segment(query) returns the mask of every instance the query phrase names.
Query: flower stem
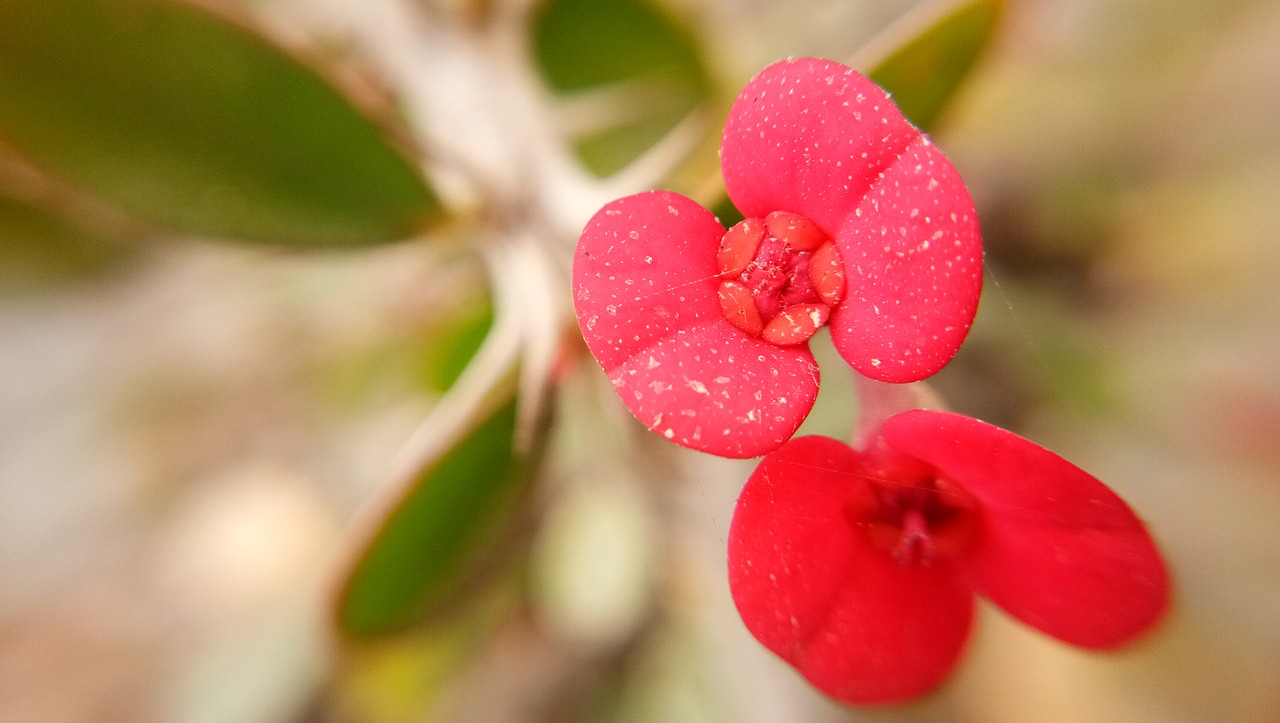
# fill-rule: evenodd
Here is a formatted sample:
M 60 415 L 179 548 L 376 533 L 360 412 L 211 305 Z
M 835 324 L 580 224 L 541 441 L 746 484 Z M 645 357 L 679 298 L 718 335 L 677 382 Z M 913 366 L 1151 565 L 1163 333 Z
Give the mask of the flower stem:
M 946 409 L 945 403 L 939 395 L 923 381 L 907 384 L 896 384 L 880 382 L 855 373 L 855 382 L 860 401 L 859 418 L 854 434 L 852 446 L 858 449 L 866 449 L 873 443 L 884 421 L 895 414 L 912 409 Z

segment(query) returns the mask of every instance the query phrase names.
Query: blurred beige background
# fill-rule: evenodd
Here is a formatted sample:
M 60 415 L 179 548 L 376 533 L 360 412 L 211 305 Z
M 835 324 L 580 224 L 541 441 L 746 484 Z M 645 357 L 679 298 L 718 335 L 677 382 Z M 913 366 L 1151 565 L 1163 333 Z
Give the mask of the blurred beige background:
M 751 641 L 731 611 L 723 581 L 723 539 L 737 486 L 751 466 L 673 455 L 694 467 L 685 484 L 662 488 L 679 534 L 660 607 L 665 616 L 621 692 L 626 721 L 790 721 L 882 720 L 1267 722 L 1280 720 L 1280 181 L 1280 6 L 1267 0 L 1043 0 L 1012 3 L 1003 34 L 935 135 L 973 189 L 987 238 L 990 275 L 974 335 L 937 384 L 955 409 L 1005 425 L 1048 446 L 1114 486 L 1150 524 L 1174 571 L 1179 596 L 1168 622 L 1137 647 L 1111 655 L 1081 654 L 986 610 L 954 681 L 938 695 L 903 709 L 850 713 L 825 702 Z M 344 526 L 432 400 L 414 393 L 413 349 L 461 292 L 423 279 L 468 279 L 474 268 L 414 244 L 352 254 L 302 255 L 183 240 L 136 251 L 104 274 L 18 285 L 0 297 L 0 721 L 131 721 L 450 720 L 463 709 L 475 720 L 518 720 L 496 702 L 464 697 L 480 687 L 455 686 L 440 705 L 418 688 L 443 676 L 427 657 L 385 652 L 353 657 L 334 675 L 318 612 L 324 572 L 338 548 Z M 908 5 L 809 0 L 792 13 L 771 2 L 683 2 L 678 6 L 711 22 L 727 68 L 747 74 L 780 54 L 841 56 Z M 621 515 L 619 525 L 581 533 L 639 567 L 653 563 L 627 543 L 645 539 L 645 528 L 607 496 L 569 525 L 585 525 L 604 509 Z M 298 19 L 293 1 L 275 9 L 278 23 Z

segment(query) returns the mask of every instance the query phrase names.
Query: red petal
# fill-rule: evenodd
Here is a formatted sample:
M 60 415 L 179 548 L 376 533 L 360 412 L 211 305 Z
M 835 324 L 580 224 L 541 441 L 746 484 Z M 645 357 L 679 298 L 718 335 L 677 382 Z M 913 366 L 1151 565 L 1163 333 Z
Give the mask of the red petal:
M 783 349 L 750 337 L 732 326 L 720 311 L 716 258 L 723 229 L 711 213 L 685 197 L 670 192 L 648 192 L 611 202 L 593 217 L 584 230 L 575 253 L 573 275 L 575 310 L 587 345 L 610 378 L 624 403 L 644 425 L 685 446 L 723 456 L 754 457 L 776 448 L 793 434 L 811 408 L 818 386 L 818 371 L 811 354 L 802 346 Z
M 764 223 L 770 235 L 783 241 L 788 249 L 798 252 L 813 251 L 828 241 L 828 236 L 809 219 L 803 216 L 783 211 L 774 211 L 765 217 Z
M 722 148 L 722 165 L 729 195 L 747 217 L 782 210 L 806 215 L 836 239 L 846 267 L 847 297 L 831 320 L 833 339 L 842 355 L 856 370 L 874 379 L 891 382 L 914 382 L 934 374 L 952 358 L 972 324 L 981 289 L 982 259 L 980 232 L 970 196 L 949 161 L 915 128 L 909 124 L 880 88 L 843 65 L 824 60 L 802 59 L 774 64 L 760 73 L 740 94 L 726 122 Z
M 781 346 L 789 346 L 807 342 L 828 319 L 831 308 L 822 303 L 801 303 L 792 305 L 784 309 L 763 328 L 761 336 L 768 342 Z
M 650 429 L 683 446 L 726 457 L 741 458 L 756 457 L 780 446 L 791 437 L 810 411 L 817 393 L 819 373 L 811 353 L 804 347 L 779 347 L 746 335 L 721 318 L 680 331 L 643 349 L 613 369 L 605 368 L 617 392 L 634 415 Z
M 815 251 L 809 266 L 810 280 L 822 301 L 829 306 L 835 307 L 843 300 L 846 284 L 844 265 L 834 242 L 827 242 Z
M 906 567 L 872 546 L 845 514 L 858 496 L 870 494 L 860 453 L 835 440 L 823 437 L 802 437 L 767 455 L 745 485 L 733 517 L 728 540 L 730 589 L 746 628 L 764 645 L 797 668 L 811 683 L 831 696 L 850 703 L 884 703 L 908 699 L 935 688 L 952 669 L 971 625 L 973 594 L 954 566 Z
M 717 300 L 716 255 L 723 228 L 711 213 L 691 200 L 672 192 L 652 191 L 613 201 L 597 212 L 584 229 L 576 249 L 573 266 L 574 304 L 587 344 L 604 369 L 614 368 L 662 339 L 701 322 L 722 317 Z
M 979 589 L 1013 616 L 1065 642 L 1092 648 L 1109 648 L 1125 643 L 1150 627 L 1168 606 L 1169 578 L 1160 554 L 1140 521 L 1119 497 L 1095 478 L 1050 451 L 1012 433 L 968 417 L 944 412 L 916 410 L 893 416 L 885 422 L 882 433 L 889 446 L 931 464 L 978 499 L 983 511 L 981 529 L 970 552 L 969 567 Z
M 927 139 L 920 139 L 893 163 L 835 238 L 845 264 L 847 293 L 831 320 L 833 341 L 844 358 L 858 371 L 871 378 L 891 382 L 913 382 L 934 374 L 952 358 L 972 324 L 982 287 L 982 253 L 980 232 L 972 202 L 954 168 Z
M 722 282 L 718 290 L 721 311 L 727 320 L 734 326 L 750 336 L 759 336 L 764 328 L 764 324 L 755 301 L 755 297 L 751 290 L 739 281 L 730 280 Z
M 721 163 L 729 195 L 746 217 L 764 216 L 773 211 L 787 211 L 808 217 L 832 237 L 874 183 L 877 175 L 920 135 L 878 86 L 846 66 L 820 59 L 804 58 L 781 62 L 764 69 L 740 92 L 727 118 L 722 140 Z
M 722 277 L 741 274 L 745 268 L 754 258 L 765 236 L 766 227 L 760 219 L 752 218 L 743 220 L 727 231 L 721 239 L 717 257 L 717 269 Z

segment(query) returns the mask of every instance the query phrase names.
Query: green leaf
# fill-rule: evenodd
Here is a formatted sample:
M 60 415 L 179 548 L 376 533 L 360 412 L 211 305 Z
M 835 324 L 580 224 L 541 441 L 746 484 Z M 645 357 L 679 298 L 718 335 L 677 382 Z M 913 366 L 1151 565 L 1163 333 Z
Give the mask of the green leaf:
M 411 482 L 357 559 L 339 592 L 336 609 L 336 624 L 341 631 L 358 637 L 394 632 L 447 607 L 476 571 L 516 506 L 533 473 L 532 458 L 515 452 L 516 405 L 514 397 L 480 419 Z
M 145 222 L 173 231 L 306 246 L 335 246 L 374 243 L 405 237 L 429 224 L 440 212 L 439 200 L 380 127 L 320 75 L 246 27 L 197 6 L 175 0 L 0 0 L 0 136 L 35 164 Z
M 549 0 L 535 19 L 533 41 L 537 65 L 551 88 L 561 95 L 589 99 L 576 107 L 587 118 L 575 121 L 577 152 L 589 170 L 601 176 L 615 172 L 647 150 L 707 98 L 712 84 L 693 35 L 674 18 L 642 0 Z
M 492 327 L 494 318 L 493 306 L 486 297 L 464 305 L 446 318 L 424 338 L 418 357 L 421 379 L 427 388 L 441 392 L 448 390 L 456 382 L 481 346 Z
M 967 2 L 948 2 L 925 6 L 921 12 L 908 15 L 868 46 L 869 51 L 853 62 L 854 68 L 865 68 L 866 75 L 890 93 L 904 114 L 916 125 L 927 132 L 933 129 L 941 112 L 975 63 L 994 33 L 1004 6 L 1003 0 L 972 0 Z

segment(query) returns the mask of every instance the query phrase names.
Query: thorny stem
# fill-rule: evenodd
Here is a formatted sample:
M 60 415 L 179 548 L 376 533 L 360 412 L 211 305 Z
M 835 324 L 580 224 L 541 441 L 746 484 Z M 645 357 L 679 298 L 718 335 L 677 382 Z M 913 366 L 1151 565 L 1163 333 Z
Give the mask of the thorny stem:
M 565 199 L 580 199 L 589 188 L 588 180 L 556 133 L 549 108 L 528 65 L 525 31 L 528 8 L 512 8 L 490 14 L 479 28 L 474 18 L 440 8 L 425 8 L 404 0 L 369 0 L 350 12 L 352 25 L 363 49 L 375 60 L 401 94 L 407 116 L 421 145 L 433 156 L 446 163 L 433 164 L 434 178 L 447 202 L 464 208 L 480 206 L 485 214 L 502 214 L 512 208 L 533 209 L 560 231 L 579 219 L 565 217 Z
M 444 198 L 452 207 L 479 208 L 484 215 L 503 215 L 513 208 L 537 217 L 552 232 L 536 240 L 567 259 L 587 218 L 608 200 L 654 186 L 694 149 L 709 125 L 705 113 L 695 112 L 640 158 L 610 178 L 598 181 L 581 166 L 556 122 L 555 102 L 529 65 L 528 27 L 532 3 L 512 3 L 486 15 L 479 28 L 475 16 L 462 17 L 441 7 L 424 8 L 407 0 L 371 0 L 349 10 L 350 20 L 360 42 L 400 91 L 418 142 L 438 161 L 431 170 Z

